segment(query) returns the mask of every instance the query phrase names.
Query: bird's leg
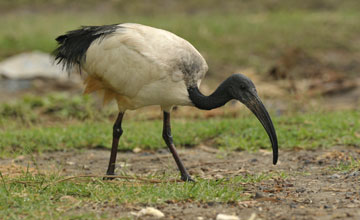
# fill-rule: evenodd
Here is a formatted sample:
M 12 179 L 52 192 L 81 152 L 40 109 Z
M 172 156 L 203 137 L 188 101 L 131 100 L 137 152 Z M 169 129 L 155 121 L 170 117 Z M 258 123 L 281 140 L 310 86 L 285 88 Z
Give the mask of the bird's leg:
M 113 129 L 113 136 L 111 153 L 108 168 L 106 174 L 109 175 L 114 175 L 116 158 L 117 154 L 119 140 L 123 132 L 123 131 L 121 127 L 122 121 L 124 114 L 124 112 L 120 112 L 114 124 Z M 111 178 L 104 178 L 107 179 L 113 179 Z
M 194 181 L 190 176 L 185 168 L 182 163 L 178 155 L 174 145 L 171 133 L 170 117 L 170 113 L 164 111 L 163 128 L 163 132 L 162 134 L 163 138 L 172 154 L 181 173 L 181 179 L 184 181 Z

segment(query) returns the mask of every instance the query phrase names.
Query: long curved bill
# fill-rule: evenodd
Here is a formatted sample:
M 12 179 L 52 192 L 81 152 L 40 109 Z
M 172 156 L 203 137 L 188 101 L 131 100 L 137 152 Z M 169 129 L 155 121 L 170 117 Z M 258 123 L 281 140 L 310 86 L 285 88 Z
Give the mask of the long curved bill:
M 262 102 L 259 97 L 255 94 L 245 103 L 244 103 L 255 115 L 261 123 L 266 131 L 269 137 L 272 144 L 273 156 L 273 162 L 274 166 L 277 162 L 278 158 L 278 144 L 276 132 L 274 127 L 270 116 Z

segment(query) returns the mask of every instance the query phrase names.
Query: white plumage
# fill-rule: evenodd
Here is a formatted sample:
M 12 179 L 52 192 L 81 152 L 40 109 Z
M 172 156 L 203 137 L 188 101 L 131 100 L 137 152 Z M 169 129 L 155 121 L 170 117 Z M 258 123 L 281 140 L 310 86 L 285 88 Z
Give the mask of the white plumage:
M 182 181 L 193 181 L 183 165 L 176 151 L 171 134 L 170 119 L 170 111 L 173 105 L 192 105 L 198 108 L 206 110 L 220 107 L 232 99 L 236 99 L 245 104 L 258 118 L 266 130 L 272 143 L 273 153 L 273 163 L 276 164 L 278 156 L 278 147 L 276 133 L 269 115 L 257 94 L 255 87 L 251 80 L 242 74 L 234 74 L 227 79 L 209 96 L 204 96 L 198 88 L 208 69 L 206 62 L 199 52 L 187 41 L 167 31 L 139 24 L 125 23 L 127 24 L 96 26 L 86 26 L 60 36 L 56 39 L 60 45 L 54 52 L 59 63 L 62 63 L 69 70 L 76 66 L 87 73 L 85 93 L 104 91 L 104 103 L 115 98 L 119 109 L 119 114 L 113 128 L 113 136 L 112 147 L 107 174 L 114 175 L 116 157 L 119 139 L 122 134 L 121 124 L 125 111 L 151 105 L 159 105 L 164 112 L 163 137 L 173 156 L 181 173 Z
M 136 109 L 140 107 L 151 105 L 159 105 L 168 112 L 173 105 L 192 105 L 188 94 L 187 87 L 191 84 L 195 83 L 199 85 L 201 81 L 208 69 L 206 62 L 199 52 L 188 42 L 172 33 L 164 30 L 138 24 L 121 24 L 119 29 L 103 38 L 95 40 L 89 47 L 86 53 L 86 59 L 81 67 L 89 74 L 90 87 L 94 84 L 93 80 L 98 81 L 96 91 L 101 84 L 106 93 L 111 93 L 116 100 L 120 111 L 124 111 L 128 109 Z M 197 65 L 197 72 L 186 73 L 186 66 Z M 92 92 L 95 88 L 91 88 L 86 92 Z

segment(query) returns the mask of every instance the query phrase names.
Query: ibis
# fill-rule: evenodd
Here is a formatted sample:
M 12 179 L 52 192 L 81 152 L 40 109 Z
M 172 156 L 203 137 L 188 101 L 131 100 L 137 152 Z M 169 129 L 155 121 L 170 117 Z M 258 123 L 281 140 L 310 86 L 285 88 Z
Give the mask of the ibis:
M 115 165 L 119 140 L 123 133 L 122 126 L 123 116 L 127 110 L 134 110 L 145 106 L 156 105 L 160 106 L 163 113 L 163 127 L 162 136 L 173 156 L 180 172 L 182 181 L 193 181 L 183 164 L 175 148 L 171 132 L 170 115 L 173 106 L 193 106 L 199 109 L 208 110 L 220 107 L 234 99 L 239 101 L 249 108 L 262 124 L 271 141 L 273 153 L 273 164 L 277 164 L 278 156 L 278 145 L 276 132 L 269 114 L 259 97 L 254 84 L 249 78 L 241 74 L 233 74 L 220 84 L 214 92 L 208 96 L 203 94 L 198 88 L 208 69 L 208 65 L 200 53 L 186 40 L 168 31 L 135 23 L 124 23 L 99 26 L 83 26 L 78 29 L 70 31 L 56 38 L 58 45 L 54 51 L 55 61 L 69 71 L 76 69 L 86 73 L 84 93 L 102 91 L 104 95 L 104 103 L 115 99 L 119 112 L 113 127 L 112 147 L 106 175 L 115 175 Z

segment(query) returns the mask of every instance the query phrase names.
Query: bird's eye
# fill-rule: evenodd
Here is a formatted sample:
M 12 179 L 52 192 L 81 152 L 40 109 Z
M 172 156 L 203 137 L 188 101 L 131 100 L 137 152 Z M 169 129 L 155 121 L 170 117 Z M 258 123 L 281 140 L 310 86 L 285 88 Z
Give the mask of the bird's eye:
M 240 89 L 243 90 L 247 89 L 246 88 L 246 86 L 244 85 L 240 85 Z

